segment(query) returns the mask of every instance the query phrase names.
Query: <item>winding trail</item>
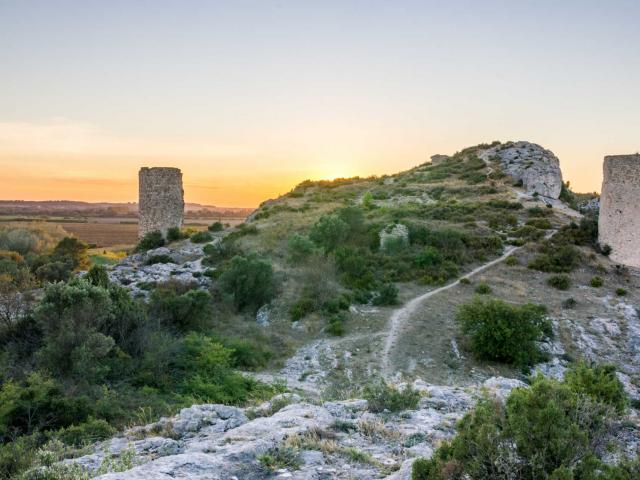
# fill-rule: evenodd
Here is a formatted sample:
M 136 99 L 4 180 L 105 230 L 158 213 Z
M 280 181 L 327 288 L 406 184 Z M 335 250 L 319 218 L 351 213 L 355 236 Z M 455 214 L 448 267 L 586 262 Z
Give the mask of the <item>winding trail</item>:
M 423 302 L 431 297 L 456 286 L 460 284 L 460 280 L 469 278 L 503 261 L 517 251 L 523 247 L 506 247 L 504 254 L 499 257 L 474 269 L 453 282 L 441 287 L 423 294 L 410 300 L 403 306 L 395 310 L 392 314 L 390 318 L 387 330 L 387 336 L 382 353 L 381 362 L 381 372 L 383 377 L 390 378 L 391 374 L 390 367 L 390 353 L 397 340 L 401 327 L 418 308 Z

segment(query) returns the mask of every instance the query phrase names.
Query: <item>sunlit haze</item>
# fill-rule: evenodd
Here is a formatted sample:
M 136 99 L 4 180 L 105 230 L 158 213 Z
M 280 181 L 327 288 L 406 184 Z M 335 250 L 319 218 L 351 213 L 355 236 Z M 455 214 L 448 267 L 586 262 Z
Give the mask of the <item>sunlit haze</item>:
M 638 36 L 639 1 L 264 1 L 62 1 L 0 0 L 0 195 L 1 199 L 116 201 L 137 200 L 137 170 L 142 166 L 174 166 L 183 169 L 186 201 L 227 206 L 256 206 L 263 200 L 285 193 L 301 180 L 392 173 L 423 163 L 436 153 L 450 154 L 469 145 L 496 140 L 529 140 L 552 150 L 560 159 L 564 177 L 579 191 L 600 190 L 603 155 L 640 151 L 640 42 Z

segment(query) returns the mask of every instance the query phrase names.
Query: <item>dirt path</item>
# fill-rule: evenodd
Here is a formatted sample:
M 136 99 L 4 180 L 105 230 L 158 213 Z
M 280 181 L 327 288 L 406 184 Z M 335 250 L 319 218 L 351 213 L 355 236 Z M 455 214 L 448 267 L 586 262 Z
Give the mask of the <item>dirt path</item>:
M 390 353 L 396 342 L 402 327 L 413 313 L 420 307 L 423 302 L 431 297 L 458 285 L 462 279 L 469 278 L 503 261 L 522 247 L 515 247 L 511 246 L 506 249 L 503 255 L 489 262 L 478 267 L 459 278 L 454 282 L 426 293 L 414 298 L 393 312 L 390 318 L 387 331 L 387 335 L 381 355 L 381 372 L 383 377 L 387 378 L 391 377 Z

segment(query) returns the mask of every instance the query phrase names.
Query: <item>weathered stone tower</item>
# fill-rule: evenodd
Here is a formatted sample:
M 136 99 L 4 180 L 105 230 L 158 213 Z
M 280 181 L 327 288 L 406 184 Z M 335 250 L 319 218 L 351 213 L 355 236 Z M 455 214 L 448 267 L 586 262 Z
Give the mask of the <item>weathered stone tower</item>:
M 182 226 L 184 211 L 182 176 L 180 169 L 167 167 L 142 167 L 139 172 L 139 238 L 150 232 L 159 231 L 166 237 L 169 228 Z
M 603 173 L 603 182 L 600 201 L 599 228 L 599 241 L 601 245 L 608 245 L 612 248 L 610 258 L 619 263 L 634 267 L 640 268 L 640 154 L 624 155 L 606 156 L 604 160 Z

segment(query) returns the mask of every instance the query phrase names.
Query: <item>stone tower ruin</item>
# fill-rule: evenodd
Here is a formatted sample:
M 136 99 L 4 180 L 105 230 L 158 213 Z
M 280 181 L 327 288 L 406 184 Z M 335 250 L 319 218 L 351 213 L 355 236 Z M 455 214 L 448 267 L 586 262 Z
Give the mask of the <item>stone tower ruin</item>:
M 603 182 L 600 201 L 599 228 L 599 241 L 601 245 L 609 245 L 611 249 L 610 258 L 619 263 L 634 267 L 640 268 L 640 154 L 624 155 L 606 156 L 604 160 L 603 173 Z
M 139 238 L 153 231 L 159 231 L 166 237 L 168 229 L 182 226 L 184 214 L 184 206 L 182 178 L 181 170 L 177 168 L 163 167 L 142 167 L 139 172 Z

